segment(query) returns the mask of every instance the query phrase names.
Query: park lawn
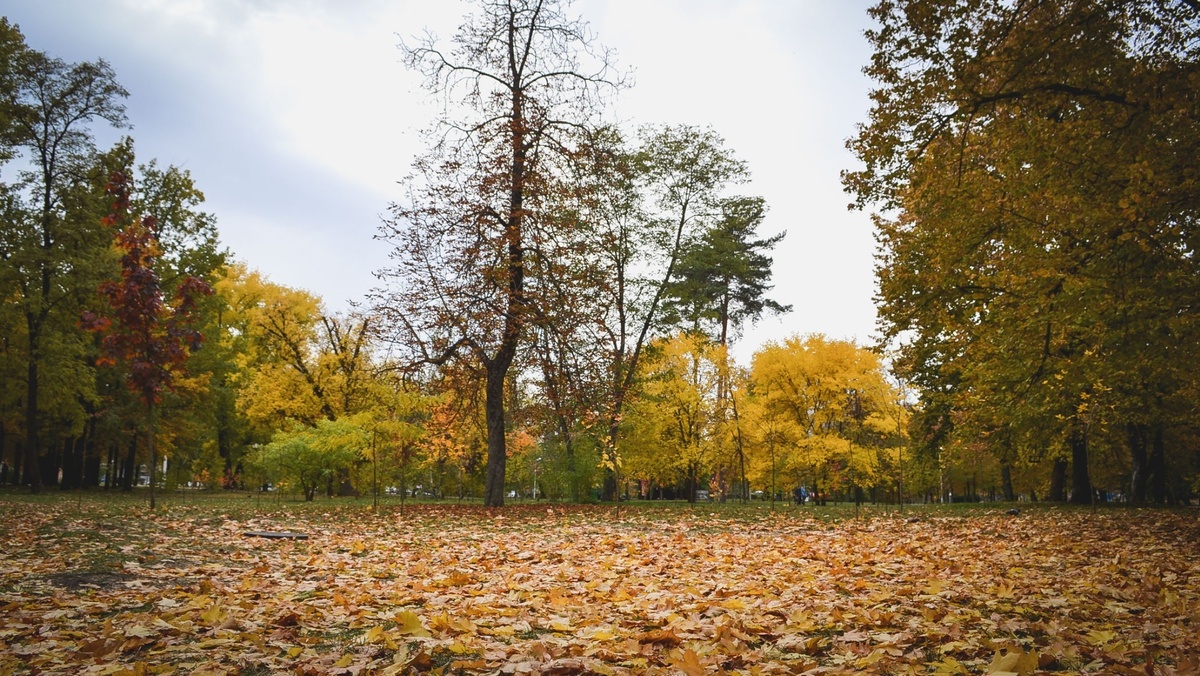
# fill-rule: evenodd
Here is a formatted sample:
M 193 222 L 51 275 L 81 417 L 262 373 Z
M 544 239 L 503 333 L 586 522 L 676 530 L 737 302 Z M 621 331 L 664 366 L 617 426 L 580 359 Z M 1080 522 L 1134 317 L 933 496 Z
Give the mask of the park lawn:
M 1002 507 L 872 510 L 862 513 L 787 507 L 623 507 L 619 520 L 611 507 L 515 506 L 490 513 L 478 507 L 419 505 L 375 511 L 361 501 L 173 500 L 152 514 L 141 501 L 102 496 L 37 498 L 6 495 L 0 506 L 0 673 L 196 674 L 595 673 L 1075 673 L 1184 674 L 1200 669 L 1200 515 L 1194 511 L 1028 508 L 1013 517 Z M 306 541 L 246 537 L 248 531 L 298 531 L 310 536 Z

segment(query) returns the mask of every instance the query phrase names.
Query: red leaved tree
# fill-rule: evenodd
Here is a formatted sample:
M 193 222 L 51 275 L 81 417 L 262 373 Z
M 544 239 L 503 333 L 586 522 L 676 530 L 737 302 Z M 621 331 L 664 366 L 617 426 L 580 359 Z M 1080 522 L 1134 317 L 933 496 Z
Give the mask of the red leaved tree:
M 146 408 L 150 467 L 150 507 L 155 508 L 154 473 L 157 462 L 154 440 L 154 412 L 165 391 L 173 386 L 177 375 L 183 372 L 188 355 L 202 344 L 203 335 L 195 328 L 198 298 L 213 292 L 206 282 L 192 275 L 183 279 L 171 300 L 167 301 L 154 264 L 161 255 L 155 218 L 151 217 L 135 218 L 130 214 L 130 179 L 124 172 L 115 171 L 105 189 L 113 198 L 112 210 L 102 221 L 105 226 L 116 229 L 114 242 L 121 255 L 121 274 L 120 279 L 103 283 L 99 290 L 112 309 L 111 318 L 85 311 L 82 323 L 86 329 L 102 334 L 102 364 L 123 364 L 127 370 L 127 385 L 140 399 Z

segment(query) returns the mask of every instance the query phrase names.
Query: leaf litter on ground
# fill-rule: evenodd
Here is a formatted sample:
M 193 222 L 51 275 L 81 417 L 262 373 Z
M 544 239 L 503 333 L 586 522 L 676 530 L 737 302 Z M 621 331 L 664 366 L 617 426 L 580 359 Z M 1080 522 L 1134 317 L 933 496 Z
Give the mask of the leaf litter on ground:
M 451 506 L 425 506 L 402 514 L 333 507 L 326 512 L 288 511 L 286 504 L 251 514 L 222 514 L 202 506 L 177 506 L 157 512 L 80 510 L 72 503 L 4 503 L 0 581 L 0 673 L 53 674 L 399 674 L 403 673 L 600 674 L 804 673 L 1029 674 L 1051 673 L 1186 674 L 1200 669 L 1200 522 L 1194 513 L 1141 510 L 1084 512 L 1041 508 L 1014 520 L 1001 510 L 920 519 L 886 516 L 829 524 L 795 509 L 751 520 L 693 511 L 625 510 L 619 521 L 605 508 L 510 508 L 498 513 Z M 247 538 L 245 532 L 303 532 L 309 540 Z

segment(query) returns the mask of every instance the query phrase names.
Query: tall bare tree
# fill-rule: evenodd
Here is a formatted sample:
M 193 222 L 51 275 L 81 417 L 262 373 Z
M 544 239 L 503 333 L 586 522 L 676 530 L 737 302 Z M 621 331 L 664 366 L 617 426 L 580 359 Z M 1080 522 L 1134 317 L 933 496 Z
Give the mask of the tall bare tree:
M 415 163 L 404 201 L 394 204 L 378 236 L 393 245 L 393 265 L 377 273 L 384 285 L 373 294 L 375 308 L 390 338 L 413 365 L 461 361 L 482 372 L 485 381 L 488 448 L 485 505 L 503 506 L 506 458 L 505 386 L 512 366 L 531 324 L 553 310 L 539 288 L 559 253 L 571 249 L 570 223 L 556 207 L 570 191 L 564 183 L 582 133 L 592 126 L 604 106 L 604 93 L 622 82 L 613 71 L 611 53 L 596 46 L 586 23 L 567 14 L 566 2 L 558 0 L 482 0 L 476 13 L 465 20 L 447 50 L 430 35 L 413 46 L 401 44 L 408 66 L 424 74 L 428 90 L 444 98 L 444 112 L 430 135 L 431 151 Z

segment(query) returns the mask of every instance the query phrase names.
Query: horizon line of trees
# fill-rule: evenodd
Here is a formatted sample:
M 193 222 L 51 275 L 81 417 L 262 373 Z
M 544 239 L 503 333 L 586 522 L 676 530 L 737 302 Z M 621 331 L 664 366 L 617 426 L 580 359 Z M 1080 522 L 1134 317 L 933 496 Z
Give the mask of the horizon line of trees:
M 231 257 L 188 171 L 137 160 L 130 137 L 103 151 L 92 140 L 95 124 L 125 128 L 124 91 L 104 61 L 69 64 L 28 47 L 16 26 L 0 20 L 0 297 L 0 484 L 131 489 L 147 467 L 155 485 L 280 486 L 311 499 L 395 487 L 401 495 L 472 497 L 494 507 L 521 493 L 568 501 L 646 497 L 789 495 L 794 487 L 862 502 L 993 498 L 1178 503 L 1200 489 L 1200 383 L 1194 301 L 1200 294 L 1196 256 L 1198 23 L 1186 6 L 1080 0 L 1065 3 L 880 2 L 872 11 L 874 108 L 850 146 L 864 166 L 843 176 L 859 207 L 877 209 L 880 315 L 887 351 L 814 335 L 763 345 L 747 365 L 733 363 L 728 351 L 748 323 L 792 309 L 771 299 L 771 251 L 785 235 L 760 236 L 769 209 L 763 197 L 738 193 L 750 171 L 714 130 L 681 125 L 612 126 L 602 115 L 628 78 L 565 3 L 483 0 L 448 46 L 425 41 L 401 49 L 447 104 L 378 236 L 393 252 L 375 290 L 350 313 L 329 313 L 312 293 L 277 284 Z M 119 212 L 122 223 L 144 224 L 136 242 L 106 226 Z M 154 322 L 129 321 L 139 302 L 156 309 Z M 126 195 L 114 205 L 114 176 Z

